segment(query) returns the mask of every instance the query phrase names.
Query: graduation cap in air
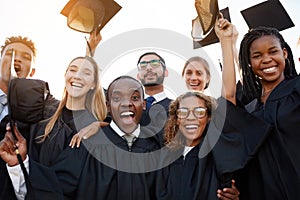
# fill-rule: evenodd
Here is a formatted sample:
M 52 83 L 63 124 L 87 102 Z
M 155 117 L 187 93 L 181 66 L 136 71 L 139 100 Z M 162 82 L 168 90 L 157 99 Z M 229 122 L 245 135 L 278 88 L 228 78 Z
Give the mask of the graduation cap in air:
M 270 0 L 258 4 L 241 11 L 241 13 L 247 24 L 249 28 L 250 29 L 255 28 L 259 26 L 272 27 L 277 29 L 280 31 L 287 29 L 291 27 L 295 26 L 288 14 L 282 5 L 279 0 Z
M 97 29 L 98 33 L 111 19 L 122 7 L 119 4 L 112 0 L 70 0 L 61 11 L 61 14 L 67 17 L 67 24 L 70 28 L 80 32 L 89 33 Z
M 216 21 L 220 11 L 222 13 L 224 18 L 230 21 L 231 21 L 229 13 L 229 8 L 227 7 L 221 10 L 219 10 L 217 0 L 196 0 L 195 5 L 198 15 L 195 19 L 192 20 L 192 31 L 193 45 L 194 49 L 203 47 L 212 44 L 219 42 L 219 40 L 214 30 L 215 21 Z

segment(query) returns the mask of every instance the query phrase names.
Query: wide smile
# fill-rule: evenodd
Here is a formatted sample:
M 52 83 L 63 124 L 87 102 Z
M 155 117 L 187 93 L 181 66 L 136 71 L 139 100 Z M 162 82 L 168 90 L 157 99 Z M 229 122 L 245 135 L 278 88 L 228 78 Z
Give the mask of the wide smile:
M 123 123 L 126 124 L 130 124 L 135 123 L 135 113 L 132 111 L 125 111 L 120 113 L 120 117 Z
M 71 86 L 75 88 L 83 88 L 83 84 L 79 83 L 71 82 Z
M 134 115 L 134 112 L 130 111 L 126 111 L 124 112 L 123 112 L 119 115 L 122 117 L 134 117 L 135 113 Z
M 268 74 L 276 72 L 276 71 L 279 69 L 275 66 L 271 67 L 262 69 L 262 72 Z
M 185 125 L 184 127 L 187 132 L 189 133 L 193 133 L 198 130 L 199 126 L 198 124 L 188 124 L 190 125 Z
M 191 83 L 190 82 L 190 86 L 199 86 L 200 85 L 199 81 L 198 83 L 193 83 L 195 82 Z

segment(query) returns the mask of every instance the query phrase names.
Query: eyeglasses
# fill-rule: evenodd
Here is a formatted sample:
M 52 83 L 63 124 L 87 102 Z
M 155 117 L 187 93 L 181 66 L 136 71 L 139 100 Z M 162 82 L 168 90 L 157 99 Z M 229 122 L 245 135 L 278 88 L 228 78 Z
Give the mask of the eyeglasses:
M 157 68 L 161 66 L 161 61 L 159 60 L 151 60 L 149 61 L 141 61 L 138 65 L 139 69 L 141 70 L 145 70 L 147 67 L 149 63 L 152 68 Z
M 203 118 L 206 114 L 207 108 L 200 107 L 196 107 L 192 109 L 184 108 L 178 108 L 176 114 L 179 119 L 184 119 L 188 117 L 190 113 L 191 110 L 193 114 L 196 118 Z

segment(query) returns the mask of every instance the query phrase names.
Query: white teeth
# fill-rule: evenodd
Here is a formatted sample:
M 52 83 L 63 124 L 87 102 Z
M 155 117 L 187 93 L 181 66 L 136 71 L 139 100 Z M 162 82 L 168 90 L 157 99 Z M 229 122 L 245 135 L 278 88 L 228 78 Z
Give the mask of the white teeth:
M 196 125 L 186 125 L 185 128 L 190 129 L 197 129 L 199 127 Z
M 134 115 L 134 113 L 130 111 L 126 112 L 121 113 L 121 116 L 127 116 Z
M 268 72 L 272 72 L 276 70 L 276 67 L 272 67 L 264 69 L 262 71 L 267 73 Z
M 71 83 L 72 86 L 78 87 L 82 87 L 82 84 L 76 83 Z

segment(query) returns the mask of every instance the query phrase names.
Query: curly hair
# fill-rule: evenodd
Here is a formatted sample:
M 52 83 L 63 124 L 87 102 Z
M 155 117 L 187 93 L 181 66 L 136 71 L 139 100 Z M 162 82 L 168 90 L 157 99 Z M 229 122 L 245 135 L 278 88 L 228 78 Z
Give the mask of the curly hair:
M 35 59 L 36 55 L 36 50 L 37 52 L 35 45 L 32 40 L 27 37 L 17 36 L 11 36 L 13 37 L 6 38 L 4 45 L 1 46 L 1 55 L 2 57 L 5 48 L 9 45 L 13 43 L 21 43 L 25 45 L 29 48 L 30 48 L 33 53 L 33 56 Z
M 288 56 L 285 62 L 285 66 L 284 73 L 285 79 L 290 79 L 298 75 L 296 71 L 292 52 L 290 47 L 285 41 L 283 37 L 277 29 L 268 27 L 259 27 L 250 30 L 243 38 L 240 45 L 239 58 L 239 63 L 242 71 L 243 81 L 243 95 L 245 95 L 250 101 L 256 98 L 260 98 L 261 94 L 262 86 L 259 78 L 255 75 L 250 66 L 250 47 L 255 40 L 263 36 L 272 36 L 277 37 L 279 41 L 282 49 L 286 48 Z
M 200 99 L 204 100 L 205 104 L 207 108 L 207 115 L 209 120 L 211 119 L 212 113 L 216 108 L 217 104 L 216 100 L 212 97 L 206 95 L 201 92 L 197 91 L 190 91 L 183 94 L 178 97 L 173 101 L 171 103 L 169 107 L 169 117 L 166 123 L 164 131 L 165 140 L 166 145 L 172 148 L 180 147 L 185 145 L 185 139 L 182 133 L 180 132 L 179 127 L 177 124 L 177 118 L 178 120 L 176 113 L 180 103 L 183 99 L 190 97 L 196 97 Z

